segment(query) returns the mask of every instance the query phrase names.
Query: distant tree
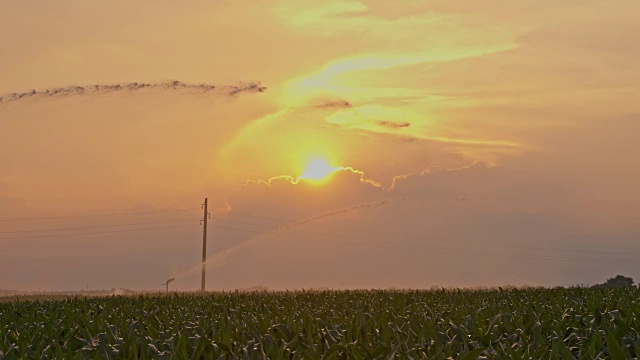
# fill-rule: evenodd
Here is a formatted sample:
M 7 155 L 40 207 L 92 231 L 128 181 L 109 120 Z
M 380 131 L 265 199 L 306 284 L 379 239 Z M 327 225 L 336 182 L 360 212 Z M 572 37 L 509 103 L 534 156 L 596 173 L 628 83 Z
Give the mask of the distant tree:
M 621 275 L 617 275 L 616 277 L 610 278 L 603 284 L 599 284 L 592 286 L 595 288 L 621 288 L 632 287 L 634 286 L 634 282 L 632 278 Z

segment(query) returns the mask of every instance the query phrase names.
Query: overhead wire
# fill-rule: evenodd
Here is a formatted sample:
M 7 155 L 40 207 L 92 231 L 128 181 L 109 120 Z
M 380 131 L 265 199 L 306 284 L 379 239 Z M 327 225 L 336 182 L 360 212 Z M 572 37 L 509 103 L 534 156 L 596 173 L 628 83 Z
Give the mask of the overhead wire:
M 398 233 L 345 227 L 322 225 L 326 228 L 348 231 L 355 231 L 400 237 L 444 241 L 449 243 L 486 245 L 544 251 L 553 251 L 573 253 L 585 253 L 607 255 L 640 256 L 640 254 L 602 251 L 540 247 L 510 244 L 500 244 L 492 242 L 467 241 L 438 237 Z M 552 257 L 534 254 L 502 254 L 446 248 L 444 250 L 453 251 L 457 254 L 461 253 L 478 254 L 494 257 L 523 258 L 545 260 L 558 260 L 592 262 L 609 263 L 637 263 L 637 261 L 626 259 L 603 259 L 572 257 Z M 56 234 L 47 235 L 25 236 L 2 238 L 0 240 L 12 240 L 102 234 L 134 232 L 189 227 L 198 225 L 174 226 L 92 232 Z M 1 234 L 16 233 L 26 233 L 52 231 L 65 231 L 140 225 L 193 221 L 189 219 L 159 221 L 78 227 L 6 231 L 0 232 Z M 93 217 L 148 214 L 193 211 L 202 209 L 176 209 L 157 211 L 122 213 L 48 217 L 5 219 L 0 219 L 0 221 L 13 221 Z M 211 224 L 210 226 L 215 228 L 248 232 L 270 236 L 285 236 L 285 234 L 277 234 L 278 229 L 287 230 L 291 228 L 282 229 L 283 226 L 274 226 L 234 220 L 226 218 L 213 217 L 210 219 L 245 225 L 274 229 L 274 232 L 268 233 L 254 230 L 220 226 Z M 430 244 L 431 249 L 425 249 L 408 247 L 388 246 L 398 241 L 368 239 L 363 242 L 350 244 L 371 246 L 402 250 L 434 252 L 433 246 L 443 250 L 442 246 Z M 242 213 L 230 212 L 229 214 L 248 217 L 287 222 L 296 222 L 296 220 Z M 342 240 L 334 240 L 338 235 L 300 230 L 296 231 L 317 236 L 331 237 L 330 242 L 349 243 Z M 382 245 L 371 244 L 371 241 L 381 243 Z M 358 240 L 364 240 L 351 237 L 345 239 Z
M 173 212 L 183 212 L 200 210 L 202 209 L 177 209 L 169 210 L 153 211 L 139 212 L 119 213 L 97 214 L 74 215 L 70 216 L 60 216 L 40 217 L 18 218 L 0 219 L 0 222 L 15 221 L 43 220 L 57 219 L 78 218 L 104 217 L 113 216 L 137 215 L 146 214 L 172 213 Z
M 603 259 L 585 258 L 563 257 L 554 257 L 531 254 L 498 254 L 486 252 L 470 251 L 446 248 L 447 252 L 440 250 L 426 249 L 422 248 L 406 247 L 388 246 L 372 244 L 368 242 L 361 242 L 357 243 L 340 240 L 324 240 L 330 242 L 343 243 L 357 245 L 361 245 L 392 249 L 398 250 L 417 251 L 433 253 L 462 254 L 478 255 L 478 254 L 490 257 L 507 258 L 511 259 L 516 258 L 539 260 L 558 261 L 556 260 L 578 262 L 603 263 L 636 264 L 638 261 L 623 259 Z M 243 229 L 213 225 L 209 225 L 215 228 L 263 234 L 266 236 L 286 236 L 285 234 L 271 233 L 266 234 L 257 230 Z M 317 236 L 329 236 L 333 237 L 333 235 L 316 233 Z M 230 249 L 219 252 L 219 254 L 223 254 Z
M 274 231 L 282 230 L 282 231 L 287 230 L 290 228 L 284 229 L 280 226 L 274 226 L 259 224 L 244 222 L 225 219 L 217 218 L 210 218 L 213 220 L 220 220 L 232 223 L 234 223 L 253 226 L 274 229 Z M 377 242 L 387 243 L 391 242 L 387 240 L 369 239 L 369 240 Z M 299 232 L 311 234 L 313 235 L 318 233 L 302 230 L 296 230 Z M 328 236 L 332 236 L 334 235 L 320 233 L 320 234 Z
M 184 219 L 180 220 L 173 220 L 150 222 L 127 223 L 121 224 L 102 225 L 94 226 L 73 227 L 63 228 L 50 228 L 46 229 L 24 230 L 0 231 L 0 234 L 17 233 L 30 233 L 37 232 L 60 231 L 79 230 L 99 228 L 119 227 L 124 226 L 147 225 L 154 224 L 173 223 L 190 221 L 194 221 L 194 219 Z
M 97 232 L 74 233 L 64 234 L 45 235 L 33 236 L 16 237 L 4 238 L 0 238 L 0 240 L 9 240 L 28 239 L 39 238 L 58 237 L 71 236 L 90 235 L 99 234 L 118 233 L 133 232 L 153 230 L 168 229 L 179 228 L 201 226 L 199 225 L 181 225 L 177 226 L 159 227 L 151 228 L 133 229 L 117 230 Z
M 350 231 L 366 232 L 381 235 L 386 235 L 403 237 L 408 238 L 415 238 L 429 240 L 435 240 L 460 243 L 463 244 L 488 245 L 511 248 L 517 248 L 531 250 L 536 250 L 553 251 L 573 253 L 597 254 L 604 255 L 637 256 L 640 256 L 640 253 L 618 252 L 591 250 L 570 249 L 551 247 L 540 247 L 524 245 L 498 243 L 494 242 L 462 240 L 440 237 L 429 236 L 408 234 L 389 232 L 358 228 L 350 228 L 327 225 L 323 225 L 324 227 L 329 228 Z M 262 216 L 258 215 L 233 212 L 228 212 L 231 214 L 242 216 L 287 222 L 295 222 L 296 220 Z

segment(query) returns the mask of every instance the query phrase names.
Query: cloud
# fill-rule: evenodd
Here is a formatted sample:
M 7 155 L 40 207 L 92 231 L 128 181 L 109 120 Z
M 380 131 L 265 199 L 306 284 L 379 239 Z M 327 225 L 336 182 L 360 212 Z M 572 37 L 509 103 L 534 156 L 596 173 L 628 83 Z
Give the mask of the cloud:
M 226 87 L 230 89 L 229 94 L 230 95 L 232 96 L 243 92 L 262 92 L 266 91 L 267 87 L 262 85 L 259 83 L 247 83 L 237 86 L 232 86 Z
M 470 170 L 487 169 L 492 167 L 487 163 L 473 163 L 468 165 L 454 168 L 445 168 L 435 166 L 422 170 L 404 174 L 394 175 L 387 179 L 376 179 L 369 176 L 363 171 L 349 166 L 338 166 L 319 184 L 313 181 L 308 181 L 302 177 L 291 175 L 281 175 L 272 177 L 266 180 L 260 179 L 247 181 L 242 185 L 229 193 L 226 208 L 219 210 L 223 214 L 232 214 L 248 206 L 254 208 L 263 204 L 269 206 L 272 212 L 287 212 L 286 218 L 297 218 L 305 214 L 315 220 L 320 218 L 313 214 L 323 213 L 336 214 L 330 209 L 335 208 L 357 208 L 362 206 L 356 204 L 367 204 L 384 199 L 390 199 L 396 196 L 396 188 L 408 179 L 425 177 L 434 175 L 440 177 L 442 173 L 450 172 L 457 174 Z M 283 208 L 269 199 L 280 198 L 283 204 Z M 383 183 L 391 184 L 385 187 Z
M 318 109 L 327 109 L 346 108 L 350 108 L 354 105 L 348 101 L 344 100 L 329 100 L 320 103 L 316 105 L 312 105 L 313 108 Z
M 427 12 L 416 9 L 413 13 L 400 14 L 394 17 L 389 17 L 388 14 L 393 13 L 396 6 L 390 7 L 381 13 L 376 13 L 375 8 L 358 1 L 331 1 L 323 2 L 320 6 L 316 3 L 309 4 L 302 1 L 296 4 L 291 3 L 273 8 L 273 13 L 285 24 L 293 29 L 318 37 L 324 37 L 348 34 L 353 32 L 366 33 L 370 36 L 386 38 L 406 38 L 412 35 L 410 31 L 412 29 L 441 25 L 447 17 L 444 13 Z
M 408 127 L 412 124 L 408 122 L 399 122 L 389 121 L 384 120 L 378 122 L 379 126 L 395 129 L 403 128 Z
M 208 84 L 190 84 L 174 80 L 169 82 L 159 83 L 140 83 L 136 82 L 112 84 L 99 84 L 79 86 L 72 86 L 39 90 L 34 89 L 26 92 L 5 94 L 0 96 L 0 103 L 6 103 L 34 97 L 63 97 L 83 95 L 95 95 L 119 92 L 133 92 L 147 89 L 164 90 L 172 91 L 177 90 L 191 90 L 202 93 L 211 93 L 226 94 L 230 96 L 234 96 L 240 93 L 264 92 L 267 88 L 258 82 L 242 83 L 238 85 L 219 86 Z

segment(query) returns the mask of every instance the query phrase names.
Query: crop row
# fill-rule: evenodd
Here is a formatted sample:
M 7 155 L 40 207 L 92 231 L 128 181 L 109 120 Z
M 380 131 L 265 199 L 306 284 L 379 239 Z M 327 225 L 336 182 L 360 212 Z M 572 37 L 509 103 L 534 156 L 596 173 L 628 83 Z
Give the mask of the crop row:
M 454 358 L 556 359 L 635 358 L 640 352 L 639 289 L 612 289 L 556 288 L 548 289 L 401 291 L 354 291 L 219 293 L 197 294 L 176 293 L 165 296 L 121 296 L 86 298 L 79 297 L 56 300 L 15 301 L 0 303 L 0 358 L 13 359 L 256 359 L 362 359 L 385 358 L 443 359 Z

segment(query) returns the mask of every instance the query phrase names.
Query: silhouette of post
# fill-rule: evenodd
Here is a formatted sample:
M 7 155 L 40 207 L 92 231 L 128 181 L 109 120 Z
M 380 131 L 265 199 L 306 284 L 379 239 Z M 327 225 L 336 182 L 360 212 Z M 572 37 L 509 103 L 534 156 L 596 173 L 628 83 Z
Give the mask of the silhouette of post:
M 205 290 L 206 268 L 206 257 L 207 235 L 207 222 L 209 215 L 207 206 L 208 204 L 208 199 L 205 197 L 203 205 L 204 213 L 202 223 L 203 221 L 203 239 L 202 262 L 201 286 L 201 291 L 204 292 Z

